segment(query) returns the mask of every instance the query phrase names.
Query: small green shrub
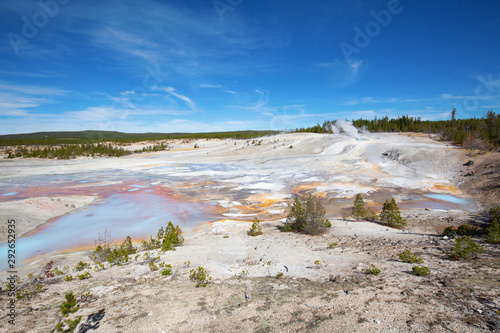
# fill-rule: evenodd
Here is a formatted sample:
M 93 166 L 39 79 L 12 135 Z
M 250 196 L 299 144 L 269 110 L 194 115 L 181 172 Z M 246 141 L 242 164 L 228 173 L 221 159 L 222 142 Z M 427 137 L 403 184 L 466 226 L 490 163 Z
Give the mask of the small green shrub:
M 455 243 L 450 254 L 451 257 L 457 260 L 462 259 L 467 259 L 473 257 L 477 257 L 477 255 L 484 252 L 484 248 L 475 243 L 467 236 L 462 236 L 455 239 Z
M 500 223 L 498 222 L 492 222 L 492 224 L 488 227 L 484 236 L 486 241 L 493 244 L 499 244 L 500 242 Z
M 112 265 L 121 265 L 127 263 L 130 259 L 128 255 L 128 251 L 122 248 L 118 249 L 114 249 L 110 251 L 107 261 Z
M 281 279 L 279 278 L 283 277 L 284 273 L 281 271 L 280 270 L 276 276 L 276 279 Z
M 458 235 L 459 236 L 474 236 L 480 234 L 481 230 L 476 226 L 465 223 L 461 225 L 458 228 L 453 226 L 449 226 L 445 228 L 442 234 L 442 236 L 446 236 L 450 238 L 454 238 Z
M 150 261 L 148 265 L 151 271 L 157 271 L 159 269 L 157 265 L 153 262 L 155 261 Z
M 54 274 L 58 276 L 64 275 L 64 272 L 58 269 L 60 268 L 57 267 L 53 269 L 52 272 Z
M 247 276 L 249 275 L 249 274 L 248 270 L 244 270 L 240 272 L 237 276 L 238 279 L 242 279 Z
M 69 281 L 73 280 L 73 276 L 71 275 L 67 275 L 64 279 L 65 281 Z
M 316 260 L 315 259 L 314 264 L 317 268 L 319 268 L 325 264 L 327 263 L 323 260 Z
M 196 287 L 205 287 L 210 283 L 211 279 L 211 278 L 208 273 L 204 268 L 200 266 L 196 269 L 192 269 L 190 272 L 190 279 L 196 281 Z
M 431 273 L 430 272 L 429 268 L 425 266 L 413 266 L 412 269 L 412 273 L 417 276 L 426 276 Z
M 478 234 L 480 230 L 477 226 L 472 225 L 468 224 L 461 224 L 457 229 L 457 233 L 458 235 L 467 236 L 474 236 Z
M 105 247 L 110 244 L 106 244 L 106 246 L 105 246 L 97 245 L 95 249 L 91 254 L 90 256 L 94 263 L 100 263 L 104 262 L 108 260 L 108 257 L 111 252 L 111 248 Z M 99 239 L 102 239 L 102 236 L 99 236 Z M 96 242 L 99 243 L 99 241 Z
M 170 276 L 171 274 L 172 266 L 170 264 L 166 264 L 168 265 L 165 265 L 165 269 L 162 270 L 161 275 L 164 276 Z
M 409 263 L 417 263 L 422 264 L 423 262 L 423 260 L 419 257 L 418 257 L 413 253 L 410 250 L 406 249 L 406 250 L 399 254 L 399 259 L 404 262 Z
M 328 249 L 333 249 L 338 246 L 338 242 L 332 242 L 334 243 L 330 243 L 328 246 Z
M 19 300 L 24 299 L 22 298 L 28 297 L 28 300 L 31 295 L 30 294 L 27 290 L 22 290 L 17 292 L 16 293 L 16 299 Z
M 82 271 L 90 267 L 90 264 L 86 263 L 85 263 L 82 261 L 81 261 L 76 265 L 75 270 L 78 271 Z
M 87 292 L 83 294 L 82 294 L 80 298 L 81 302 L 91 302 L 94 297 L 94 296 L 90 291 L 88 292 Z
M 253 220 L 252 226 L 248 232 L 248 235 L 252 236 L 256 236 L 261 235 L 263 234 L 262 229 L 262 228 L 260 225 L 260 221 L 256 216 Z
M 445 237 L 453 238 L 457 236 L 457 228 L 453 226 L 449 226 L 445 228 L 442 234 L 443 237 L 447 236 Z
M 77 275 L 78 279 L 81 280 L 87 279 L 91 277 L 91 275 L 88 271 L 82 274 Z
M 191 263 L 189 262 L 191 261 L 186 261 L 185 260 L 184 265 L 186 265 L 186 267 L 189 267 Z
M 223 238 L 229 238 L 229 236 L 228 235 L 224 235 Z
M 94 271 L 97 272 L 98 272 L 105 269 L 105 265 L 103 264 L 96 264 L 94 267 Z
M 271 277 L 271 273 L 270 271 L 272 266 L 272 262 L 270 259 L 265 265 L 267 266 L 268 276 Z
M 369 268 L 365 269 L 363 269 L 363 272 L 366 274 L 379 275 L 381 271 L 373 264 L 371 264 Z
M 61 313 L 64 319 L 65 318 L 79 310 L 80 306 L 76 304 L 76 299 L 73 294 L 73 292 L 70 292 L 65 295 L 66 302 L 65 300 L 60 307 Z M 81 320 L 82 316 L 77 316 L 74 320 L 68 319 L 57 324 L 56 329 L 59 332 L 73 332 L 74 330 Z

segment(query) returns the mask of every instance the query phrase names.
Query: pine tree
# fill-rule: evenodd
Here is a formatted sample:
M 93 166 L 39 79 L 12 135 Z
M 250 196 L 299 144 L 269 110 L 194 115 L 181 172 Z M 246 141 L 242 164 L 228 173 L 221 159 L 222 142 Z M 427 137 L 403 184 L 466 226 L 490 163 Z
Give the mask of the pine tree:
M 362 198 L 361 194 L 357 194 L 354 201 L 354 205 L 351 210 L 351 213 L 354 218 L 358 220 L 364 219 L 367 215 L 367 213 L 364 207 L 364 202 Z
M 315 235 L 322 233 L 329 227 L 331 227 L 331 224 L 329 220 L 325 218 L 325 210 L 321 204 L 320 200 L 316 197 L 310 195 L 302 202 L 297 196 L 295 199 L 290 212 L 287 217 L 287 221 L 283 227 L 282 231 L 291 231 L 302 232 Z
M 66 302 L 65 300 L 60 307 L 61 313 L 63 317 L 67 317 L 72 314 L 79 310 L 80 306 L 76 306 L 76 299 L 73 294 L 73 292 L 70 292 L 65 295 Z M 74 319 L 75 320 L 68 319 L 63 322 L 59 322 L 56 327 L 58 332 L 73 332 L 74 330 L 81 320 L 81 315 Z M 67 327 L 65 330 L 63 327 L 65 323 Z
M 260 221 L 256 216 L 253 220 L 252 226 L 248 232 L 248 235 L 252 236 L 256 236 L 261 235 L 263 234 L 262 229 L 262 228 L 260 225 Z
M 491 224 L 489 228 L 487 228 L 485 236 L 484 236 L 487 242 L 492 243 L 500 243 L 500 206 L 497 205 L 496 207 L 490 209 L 489 213 L 492 215 L 492 220 Z
M 120 251 L 127 254 L 127 255 L 131 254 L 135 254 L 135 253 L 137 249 L 133 247 L 132 241 L 130 236 L 127 236 L 123 243 L 122 243 L 120 247 Z
M 406 225 L 406 220 L 401 217 L 400 211 L 395 199 L 393 197 L 391 200 L 387 200 L 383 205 L 383 209 L 380 215 L 380 222 L 389 226 L 397 228 L 404 228 Z

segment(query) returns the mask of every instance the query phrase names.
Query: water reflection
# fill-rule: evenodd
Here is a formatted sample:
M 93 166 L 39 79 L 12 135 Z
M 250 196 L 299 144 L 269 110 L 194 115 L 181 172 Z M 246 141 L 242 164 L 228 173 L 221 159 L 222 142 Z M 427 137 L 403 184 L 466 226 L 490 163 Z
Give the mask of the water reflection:
M 186 232 L 190 232 L 193 228 L 202 223 L 217 219 L 216 215 L 217 207 L 206 203 L 196 203 L 182 201 L 169 196 L 163 189 L 159 188 L 147 191 L 143 190 L 114 194 L 109 196 L 86 208 L 55 219 L 38 228 L 16 241 L 16 257 L 18 261 L 40 256 L 53 254 L 70 249 L 92 246 L 100 233 L 109 230 L 113 239 L 121 242 L 128 234 L 133 238 L 143 239 L 156 234 L 158 228 L 166 225 L 170 221 L 178 225 Z M 0 253 L 7 254 L 7 245 L 3 244 L 0 248 Z M 6 265 L 7 260 L 3 259 L 1 265 Z M 4 270 L 8 267 L 0 266 L 0 270 Z

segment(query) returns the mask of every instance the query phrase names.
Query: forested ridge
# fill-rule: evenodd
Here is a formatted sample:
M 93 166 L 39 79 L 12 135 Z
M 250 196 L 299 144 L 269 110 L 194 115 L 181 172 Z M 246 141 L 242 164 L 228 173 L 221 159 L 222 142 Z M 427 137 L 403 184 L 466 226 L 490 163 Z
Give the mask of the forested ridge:
M 103 156 L 118 157 L 132 154 L 132 152 L 119 146 L 145 141 L 167 141 L 173 139 L 193 140 L 198 139 L 250 139 L 280 133 L 276 131 L 240 131 L 196 133 L 127 133 L 107 131 L 80 131 L 78 132 L 42 132 L 23 134 L 6 135 L 0 136 L 0 147 L 3 146 L 8 159 L 19 157 L 30 158 L 68 159 L 80 156 L 91 157 L 99 157 Z M 171 147 L 163 142 L 147 146 L 139 150 L 134 150 L 134 153 L 153 152 L 167 150 Z
M 451 141 L 455 144 L 464 146 L 465 148 L 488 149 L 496 148 L 500 147 L 500 114 L 496 114 L 492 110 L 488 111 L 485 117 L 479 118 L 455 119 L 455 109 L 450 113 L 451 117 L 449 120 L 439 120 L 435 121 L 427 120 L 423 120 L 419 117 L 402 116 L 397 118 L 390 118 L 386 116 L 377 120 L 376 116 L 373 120 L 363 119 L 352 120 L 352 124 L 360 130 L 366 130 L 370 132 L 417 132 L 433 134 L 438 134 L 443 141 Z M 297 129 L 296 132 L 333 133 L 332 128 L 336 123 L 336 121 L 325 121 L 322 125 L 318 124 L 315 126 Z
M 133 154 L 129 151 L 122 148 L 113 147 L 112 145 L 98 144 L 76 144 L 72 145 L 50 146 L 36 147 L 32 147 L 29 149 L 24 146 L 19 146 L 15 148 L 6 150 L 7 156 L 6 158 L 10 158 L 21 157 L 30 158 L 67 159 L 79 156 L 95 157 L 96 156 L 111 156 L 118 157 Z
M 249 131 L 208 132 L 200 133 L 127 133 L 112 131 L 86 131 L 64 132 L 41 132 L 21 134 L 0 135 L 0 146 L 35 145 L 81 144 L 111 142 L 117 144 L 133 143 L 144 141 L 153 141 L 173 139 L 250 139 L 280 133 L 277 131 Z

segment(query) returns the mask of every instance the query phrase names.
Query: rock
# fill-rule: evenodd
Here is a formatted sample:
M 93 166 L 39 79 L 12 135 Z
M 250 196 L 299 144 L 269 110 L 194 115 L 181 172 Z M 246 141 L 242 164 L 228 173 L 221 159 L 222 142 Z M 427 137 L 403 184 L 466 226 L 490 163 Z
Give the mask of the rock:
M 473 166 L 474 165 L 474 161 L 473 160 L 469 160 L 469 161 L 463 164 L 463 166 Z

